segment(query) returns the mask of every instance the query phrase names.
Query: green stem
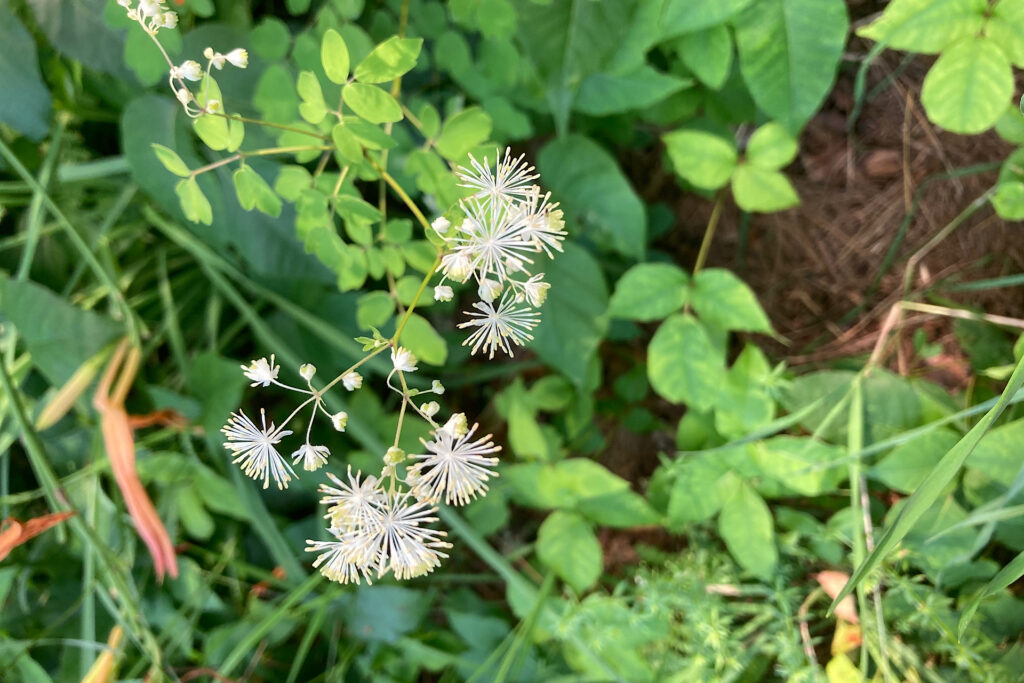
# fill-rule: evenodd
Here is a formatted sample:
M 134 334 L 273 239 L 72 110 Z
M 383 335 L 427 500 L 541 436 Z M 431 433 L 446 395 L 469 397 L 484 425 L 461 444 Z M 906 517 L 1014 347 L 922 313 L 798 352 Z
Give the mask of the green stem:
M 402 332 L 418 303 L 429 282 L 440 263 L 440 256 L 438 256 L 429 271 L 424 277 L 414 297 L 397 326 L 391 341 L 393 345 L 397 345 Z
M 229 114 L 218 112 L 207 112 L 213 115 L 232 120 L 283 130 L 313 137 L 323 140 L 330 140 L 329 136 L 313 131 L 296 127 L 275 123 L 259 119 L 254 119 L 235 114 Z
M 41 169 L 38 181 L 38 188 L 33 195 L 27 216 L 27 224 L 26 228 L 27 238 L 15 279 L 21 281 L 27 279 L 34 257 L 39 238 L 42 221 L 42 210 L 43 196 L 50 181 L 66 128 L 68 117 L 64 115 L 58 115 L 56 129 L 50 141 L 50 147 Z
M 245 158 L 292 153 L 301 151 L 322 150 L 330 150 L 335 149 L 331 146 L 289 146 L 285 147 L 267 148 L 249 152 L 238 152 L 230 156 L 212 163 L 196 169 L 190 172 L 190 177 L 193 178 L 200 174 Z
M 696 277 L 705 264 L 717 227 L 724 202 L 724 192 L 719 191 L 716 197 L 715 203 L 705 231 L 699 251 L 692 273 L 692 277 Z
M 366 158 L 374 169 L 376 170 L 414 215 L 426 231 L 431 228 L 430 223 L 415 203 L 393 177 L 371 158 L 368 155 Z

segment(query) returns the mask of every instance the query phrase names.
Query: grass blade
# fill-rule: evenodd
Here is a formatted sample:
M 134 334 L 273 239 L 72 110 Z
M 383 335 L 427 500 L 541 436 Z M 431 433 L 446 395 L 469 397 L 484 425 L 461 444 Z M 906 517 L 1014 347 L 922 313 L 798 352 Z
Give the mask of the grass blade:
M 993 577 L 990 581 L 965 609 L 958 624 L 958 639 L 962 639 L 965 631 L 975 613 L 984 599 L 1001 591 L 1019 579 L 1024 575 L 1024 552 L 1022 552 Z

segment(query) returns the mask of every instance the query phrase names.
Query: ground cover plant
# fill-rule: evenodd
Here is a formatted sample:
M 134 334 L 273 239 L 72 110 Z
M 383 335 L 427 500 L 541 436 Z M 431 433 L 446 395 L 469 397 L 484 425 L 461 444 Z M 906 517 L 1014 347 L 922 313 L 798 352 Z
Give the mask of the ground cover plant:
M 1024 668 L 1019 578 L 1024 574 L 1024 298 L 1023 119 L 1015 68 L 1024 68 L 1024 3 L 1013 0 L 721 0 L 427 0 L 236 2 L 204 0 L 13 0 L 0 5 L 0 644 L 0 680 L 484 681 L 923 680 L 1019 681 Z

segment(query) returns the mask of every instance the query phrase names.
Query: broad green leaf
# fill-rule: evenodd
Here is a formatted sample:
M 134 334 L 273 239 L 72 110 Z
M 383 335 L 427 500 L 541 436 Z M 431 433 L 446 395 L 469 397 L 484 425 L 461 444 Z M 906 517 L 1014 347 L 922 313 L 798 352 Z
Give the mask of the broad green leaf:
M 701 271 L 694 277 L 691 298 L 692 305 L 700 317 L 728 330 L 771 333 L 772 329 L 769 321 L 752 290 L 741 280 L 728 270 L 716 268 L 709 268 Z
M 665 144 L 675 172 L 696 187 L 708 190 L 718 189 L 726 184 L 736 168 L 737 154 L 734 142 L 705 131 L 695 130 L 678 130 L 664 135 L 663 140 Z
M 4 94 L 0 99 L 0 121 L 35 140 L 41 139 L 47 134 L 51 108 L 51 97 L 41 76 L 37 56 L 37 47 L 31 35 L 5 2 L 0 8 L 0 45 L 4 46 L 0 54 L 0 86 Z
M 741 72 L 751 94 L 760 109 L 795 134 L 815 112 L 832 87 L 846 41 L 848 26 L 846 7 L 843 0 L 759 0 L 737 16 L 734 22 Z
M 1021 30 L 1024 25 L 1024 0 L 999 0 L 992 9 L 990 17 L 984 28 L 985 35 L 990 38 L 999 46 L 1014 65 L 1024 68 L 1024 35 Z
M 695 2 L 691 0 L 667 0 L 664 5 L 663 12 L 659 18 L 659 25 L 663 38 L 669 38 L 681 34 L 694 32 L 724 23 L 753 2 L 753 0 L 717 0 L 713 2 Z
M 360 163 L 363 157 L 363 149 L 359 139 L 352 131 L 349 126 L 339 123 L 334 126 L 332 130 L 332 140 L 336 147 L 338 152 L 345 161 L 350 164 L 356 164 Z
M 153 143 L 151 146 L 161 163 L 167 170 L 176 175 L 182 177 L 188 177 L 190 172 L 187 166 L 177 153 L 171 149 L 163 145 Z
M 160 31 L 159 41 L 164 51 L 160 49 L 146 32 L 141 30 L 128 30 L 124 46 L 124 61 L 132 70 L 143 85 L 152 86 L 162 81 L 166 82 L 168 67 L 163 51 L 177 64 L 182 47 L 182 38 L 178 29 L 164 29 Z
M 999 418 L 1010 400 L 1024 385 L 1024 358 L 1017 365 L 998 401 L 956 445 L 946 453 L 904 505 L 896 519 L 887 528 L 873 551 L 855 570 L 850 580 L 835 598 L 830 609 L 834 609 L 840 600 L 851 593 L 880 562 L 887 557 L 918 523 L 924 514 L 928 511 L 955 476 L 994 422 Z
M 32 362 L 54 386 L 63 386 L 82 365 L 115 339 L 124 334 L 123 328 L 104 316 L 73 305 L 50 290 L 29 281 L 16 281 L 0 276 L 0 309 L 5 320 L 16 329 L 30 354 Z
M 414 313 L 410 315 L 401 337 L 402 344 L 415 354 L 419 360 L 429 365 L 442 366 L 447 361 L 448 347 L 445 341 L 424 317 Z
M 622 275 L 616 285 L 615 291 L 609 303 L 608 314 L 614 317 L 643 321 L 660 320 L 681 309 L 688 302 L 689 286 L 689 276 L 680 268 L 672 264 L 656 263 L 634 265 Z
M 286 24 L 281 20 L 273 16 L 266 16 L 250 31 L 250 45 L 253 52 L 269 62 L 281 61 L 286 57 L 291 46 L 291 35 Z
M 732 189 L 735 201 L 740 208 L 749 212 L 775 212 L 798 205 L 801 201 L 786 176 L 779 171 L 769 170 L 748 163 L 739 165 L 732 177 Z
M 328 110 L 319 81 L 313 71 L 302 71 L 299 75 L 297 83 L 297 91 L 302 100 L 299 106 L 299 112 L 303 119 L 314 125 L 320 123 L 326 115 Z
M 187 220 L 208 225 L 212 225 L 212 207 L 193 176 L 178 182 L 175 187 L 175 191 L 179 198 L 181 208 Z
M 715 90 L 720 89 L 725 83 L 731 69 L 733 53 L 733 41 L 727 26 L 719 24 L 700 31 L 686 34 L 674 42 L 674 48 L 686 67 L 690 69 L 702 83 Z
M 354 78 L 361 83 L 380 83 L 393 80 L 401 76 L 413 68 L 419 55 L 423 42 L 422 38 L 404 38 L 393 36 L 377 46 L 354 70 Z
M 329 80 L 337 84 L 345 84 L 348 78 L 350 63 L 348 48 L 342 36 L 333 29 L 328 29 L 323 36 L 321 44 L 321 60 L 324 71 Z
M 704 412 L 713 406 L 717 392 L 726 379 L 723 354 L 711 340 L 703 326 L 688 314 L 675 314 L 664 321 L 653 337 L 648 348 L 648 375 L 652 388 L 664 398 L 675 403 L 683 403 L 690 407 Z
M 544 185 L 560 203 L 566 215 L 567 229 L 571 232 L 579 223 L 589 237 L 623 254 L 636 258 L 642 257 L 646 243 L 646 214 L 643 203 L 634 191 L 614 157 L 592 140 L 578 135 L 572 135 L 549 142 L 541 151 L 537 163 Z
M 246 210 L 251 211 L 254 207 L 265 214 L 275 217 L 280 216 L 283 202 L 260 175 L 248 165 L 244 165 L 233 173 L 233 180 L 240 205 Z
M 1024 145 L 1024 115 L 1016 103 L 1010 103 L 1003 114 L 995 125 L 996 132 L 1005 140 L 1015 145 Z
M 643 497 L 631 490 L 624 489 L 582 499 L 577 503 L 576 510 L 586 518 L 599 525 L 617 528 L 626 528 L 656 524 L 660 521 L 660 516 Z
M 734 478 L 722 479 L 728 470 L 728 466 L 713 456 L 701 455 L 679 459 L 672 467 L 674 480 L 671 488 L 667 513 L 669 524 L 678 529 L 689 523 L 703 521 L 709 519 L 719 511 L 727 498 L 732 494 L 731 486 L 735 484 Z
M 355 114 L 371 123 L 377 124 L 389 122 L 396 122 L 402 119 L 402 111 L 396 100 L 388 93 L 377 86 L 360 83 L 349 83 L 342 89 L 342 96 L 345 104 L 351 108 Z
M 366 585 L 358 588 L 355 592 L 355 599 L 346 610 L 348 627 L 361 634 L 362 638 L 370 642 L 397 643 L 400 637 L 417 629 L 430 607 L 429 596 L 424 592 L 405 587 L 384 585 L 372 586 Z
M 1004 219 L 1017 221 L 1024 220 L 1024 182 L 1014 180 L 1001 182 L 991 200 L 993 206 L 1000 217 Z
M 589 525 L 577 514 L 558 510 L 549 515 L 539 528 L 536 546 L 538 557 L 545 565 L 572 587 L 578 593 L 582 593 L 596 582 L 602 570 L 602 551 L 597 539 Z
M 888 48 L 926 54 L 939 53 L 948 45 L 964 37 L 977 35 L 985 23 L 985 14 L 988 10 L 988 0 L 893 0 L 886 5 L 885 10 L 877 20 L 857 31 L 857 35 L 882 43 Z
M 201 540 L 208 540 L 215 530 L 215 523 L 213 518 L 205 508 L 197 492 L 189 486 L 179 486 L 175 492 L 175 503 L 182 525 L 187 533 L 194 538 Z
M 276 123 L 289 123 L 295 120 L 298 113 L 299 100 L 296 90 L 296 81 L 289 69 L 282 64 L 272 64 L 260 75 L 253 98 L 253 103 L 262 116 L 268 121 Z
M 560 372 L 578 387 L 586 385 L 588 367 L 609 324 L 605 316 L 607 308 L 607 292 L 600 266 L 585 249 L 572 243 L 566 243 L 562 254 L 546 265 L 546 279 L 551 285 L 549 296 L 541 310 L 541 321 L 534 331 L 534 339 L 528 346 L 550 366 Z
M 487 140 L 491 133 L 492 127 L 491 117 L 482 109 L 478 107 L 470 107 L 453 115 L 446 120 L 435 143 L 436 149 L 442 156 L 450 161 L 461 162 L 465 160 L 467 154 Z
M 1024 442 L 1024 419 L 1018 419 L 993 429 L 982 438 L 967 462 L 968 467 L 981 471 L 988 478 L 1007 486 L 1011 485 L 1022 465 L 1021 446 Z
M 353 116 L 345 116 L 343 119 L 344 124 L 360 141 L 365 148 L 373 150 L 391 149 L 397 145 L 396 141 L 379 127 Z
M 894 490 L 909 494 L 916 490 L 939 461 L 959 440 L 956 432 L 946 428 L 933 431 L 901 444 L 895 448 L 868 471 L 869 475 Z
M 746 157 L 750 163 L 765 169 L 775 170 L 784 167 L 794 159 L 798 151 L 797 141 L 779 124 L 772 122 L 759 127 L 749 139 L 746 149 Z
M 775 544 L 774 523 L 770 512 L 764 501 L 752 487 L 744 481 L 740 481 L 731 495 L 723 504 L 718 521 L 718 530 L 731 554 L 742 568 L 764 581 L 770 581 L 774 574 L 778 558 L 778 552 Z
M 930 120 L 950 131 L 963 134 L 979 133 L 993 126 L 1000 118 L 1013 95 L 1014 83 L 1012 68 L 1003 51 L 989 38 L 972 36 L 960 40 L 945 50 L 926 75 L 922 88 L 921 101 Z
M 218 151 L 228 149 L 232 142 L 232 138 L 227 119 L 221 116 L 210 114 L 206 114 L 192 120 L 193 129 L 199 137 L 210 149 Z
M 805 496 L 817 496 L 835 491 L 836 487 L 847 475 L 847 465 L 838 463 L 845 454 L 845 449 L 806 437 L 777 436 L 750 446 L 753 460 L 764 474 L 776 480 L 786 488 Z
M 576 110 L 592 116 L 605 116 L 653 106 L 670 95 L 692 84 L 692 80 L 657 71 L 647 64 L 642 64 L 622 73 L 595 73 L 583 80 L 573 106 Z

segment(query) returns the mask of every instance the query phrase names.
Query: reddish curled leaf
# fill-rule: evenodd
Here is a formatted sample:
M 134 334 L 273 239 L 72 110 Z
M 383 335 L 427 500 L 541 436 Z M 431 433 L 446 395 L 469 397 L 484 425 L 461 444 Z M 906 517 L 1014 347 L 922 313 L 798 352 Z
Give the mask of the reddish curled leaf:
M 158 425 L 181 430 L 188 426 L 188 420 L 178 412 L 172 409 L 163 409 L 140 415 L 129 415 L 129 422 L 132 429 L 138 429 Z
M 22 523 L 12 518 L 5 519 L 0 526 L 0 560 L 5 559 L 14 548 L 74 515 L 74 511 L 63 511 L 34 518 Z
M 127 338 L 119 345 L 98 386 L 92 402 L 101 415 L 101 430 L 113 474 L 138 532 L 151 554 L 158 579 L 162 581 L 165 574 L 170 574 L 175 579 L 178 575 L 176 556 L 168 534 L 136 472 L 134 437 L 129 417 L 124 407 L 124 401 L 136 373 L 141 354 L 137 348 L 130 347 Z M 111 388 L 118 373 L 117 383 L 111 392 Z

